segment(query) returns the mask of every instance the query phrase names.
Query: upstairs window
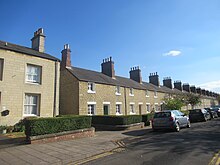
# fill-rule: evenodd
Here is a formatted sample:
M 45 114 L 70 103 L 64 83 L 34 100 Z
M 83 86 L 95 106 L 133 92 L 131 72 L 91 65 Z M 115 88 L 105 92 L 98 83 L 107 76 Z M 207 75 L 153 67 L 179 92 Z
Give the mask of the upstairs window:
M 146 107 L 147 113 L 150 113 L 151 109 L 150 108 L 150 104 L 147 104 Z
M 133 89 L 134 88 L 130 88 L 129 90 L 129 94 L 130 96 L 134 96 Z
M 3 71 L 4 59 L 0 59 L 0 81 L 2 81 L 3 77 Z
M 144 91 L 147 93 L 145 93 L 147 98 L 148 96 L 149 98 L 149 90 Z
M 157 96 L 157 91 L 154 91 L 154 97 L 157 98 L 158 94 Z
M 120 86 L 116 86 L 116 95 L 121 95 L 120 90 Z
M 42 70 L 41 66 L 31 65 L 32 64 L 27 64 L 26 77 L 26 82 L 40 84 L 41 82 L 41 70 Z
M 88 93 L 95 93 L 95 83 L 89 82 L 88 83 Z

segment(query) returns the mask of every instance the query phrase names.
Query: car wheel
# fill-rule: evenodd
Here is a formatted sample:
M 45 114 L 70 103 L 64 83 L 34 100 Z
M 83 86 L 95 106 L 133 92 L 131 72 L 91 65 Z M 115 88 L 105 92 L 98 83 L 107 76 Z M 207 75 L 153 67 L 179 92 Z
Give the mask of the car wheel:
M 180 131 L 180 127 L 179 123 L 176 123 L 175 131 L 178 132 Z
M 188 128 L 192 127 L 191 126 L 190 120 L 189 122 L 188 120 L 187 127 Z

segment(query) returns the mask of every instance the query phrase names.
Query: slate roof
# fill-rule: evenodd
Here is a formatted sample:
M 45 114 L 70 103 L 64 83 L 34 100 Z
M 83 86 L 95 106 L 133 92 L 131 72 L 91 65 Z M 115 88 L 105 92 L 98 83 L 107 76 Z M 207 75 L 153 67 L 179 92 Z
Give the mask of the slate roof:
M 171 93 L 174 91 L 164 86 L 162 86 L 158 87 L 150 83 L 144 82 L 141 84 L 135 81 L 128 78 L 117 76 L 116 75 L 114 80 L 110 77 L 100 72 L 94 71 L 89 70 L 76 67 L 70 67 L 72 68 L 67 68 L 71 74 L 81 81 L 93 82 L 98 83 L 110 85 L 118 85 L 124 87 L 132 88 L 137 89 L 148 90 L 153 91 L 155 90 L 159 92 Z
M 28 55 L 42 58 L 54 61 L 60 61 L 59 59 L 52 56 L 48 54 L 37 51 L 27 47 L 21 46 L 7 42 L 3 41 L 0 40 L 0 49 L 3 49 L 12 51 L 25 54 Z

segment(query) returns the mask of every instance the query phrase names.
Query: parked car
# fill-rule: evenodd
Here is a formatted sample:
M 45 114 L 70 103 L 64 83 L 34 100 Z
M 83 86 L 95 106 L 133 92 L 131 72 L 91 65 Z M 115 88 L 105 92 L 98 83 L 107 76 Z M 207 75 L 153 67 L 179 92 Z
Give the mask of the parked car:
M 194 110 L 189 110 L 189 118 L 191 122 L 202 121 L 206 121 L 211 119 L 211 116 L 207 110 L 203 109 L 192 109 Z
M 208 111 L 212 119 L 217 118 L 218 118 L 218 116 L 217 111 L 216 111 L 212 108 L 203 108 Z
M 188 117 L 189 116 L 187 116 L 178 110 L 167 110 L 160 112 L 156 112 L 152 120 L 152 127 L 153 131 L 155 131 L 159 129 L 171 129 L 176 131 L 179 132 L 181 127 L 186 127 L 190 128 L 190 121 Z
M 220 108 L 212 108 L 212 110 L 216 112 L 218 117 L 220 117 Z

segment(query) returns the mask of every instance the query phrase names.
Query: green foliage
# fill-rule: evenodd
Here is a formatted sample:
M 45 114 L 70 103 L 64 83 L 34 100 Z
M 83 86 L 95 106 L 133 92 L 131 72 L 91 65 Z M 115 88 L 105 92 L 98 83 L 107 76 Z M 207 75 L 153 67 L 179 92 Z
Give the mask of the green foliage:
M 149 126 L 150 124 L 150 120 L 153 118 L 154 114 L 155 113 L 151 113 L 143 115 L 142 116 L 142 122 L 146 123 L 145 124 L 145 126 Z
M 120 116 L 92 116 L 92 124 L 110 125 L 127 125 L 136 123 L 140 123 L 142 121 L 142 117 L 139 115 L 124 115 Z
M 21 120 L 17 123 L 14 125 L 14 127 L 13 131 L 16 132 L 24 132 L 25 130 L 25 119 Z
M 177 96 L 173 98 L 164 98 L 164 101 L 165 109 L 170 110 L 180 110 L 183 105 L 184 105 L 182 96 Z
M 67 131 L 75 130 L 79 129 L 90 128 L 91 126 L 91 117 L 87 116 L 62 116 L 64 117 L 48 118 L 36 118 L 26 119 L 25 122 L 25 132 L 26 136 L 35 136 L 40 135 L 49 134 Z
M 186 105 L 191 104 L 192 108 L 194 108 L 194 106 L 201 103 L 200 96 L 199 95 L 191 94 L 186 94 L 184 100 L 184 101 Z
M 4 125 L 0 125 L 0 131 L 6 130 L 7 128 L 8 127 Z

